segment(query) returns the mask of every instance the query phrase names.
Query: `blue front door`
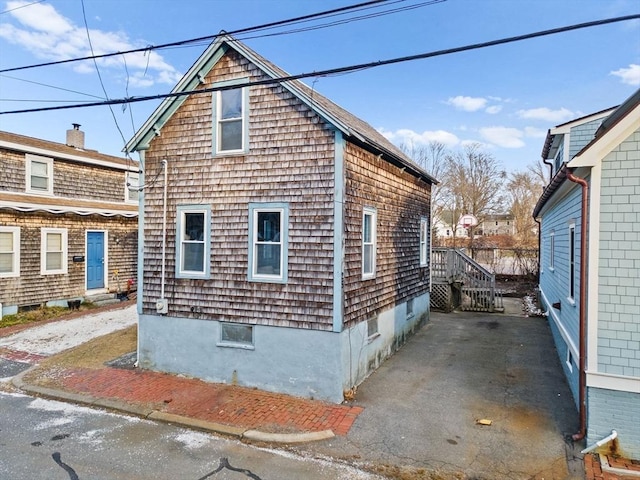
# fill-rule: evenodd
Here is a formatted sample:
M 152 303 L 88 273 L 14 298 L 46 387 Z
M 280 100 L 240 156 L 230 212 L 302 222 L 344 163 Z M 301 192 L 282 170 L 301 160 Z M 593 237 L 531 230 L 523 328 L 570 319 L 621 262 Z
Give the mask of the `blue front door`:
M 87 232 L 87 257 L 86 261 L 87 275 L 87 289 L 95 289 L 104 288 L 104 232 Z

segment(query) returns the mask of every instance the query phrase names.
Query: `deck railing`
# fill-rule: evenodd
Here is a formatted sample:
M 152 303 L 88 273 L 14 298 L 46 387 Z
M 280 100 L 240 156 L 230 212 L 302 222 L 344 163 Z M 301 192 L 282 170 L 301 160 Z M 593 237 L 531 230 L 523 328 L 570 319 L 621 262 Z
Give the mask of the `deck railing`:
M 494 275 L 459 249 L 438 247 L 432 249 L 431 265 L 432 269 L 432 278 L 435 283 L 443 284 L 458 285 L 461 291 L 461 303 L 460 307 L 464 310 L 481 311 L 488 311 L 492 312 L 503 308 L 502 296 L 500 291 L 496 289 Z

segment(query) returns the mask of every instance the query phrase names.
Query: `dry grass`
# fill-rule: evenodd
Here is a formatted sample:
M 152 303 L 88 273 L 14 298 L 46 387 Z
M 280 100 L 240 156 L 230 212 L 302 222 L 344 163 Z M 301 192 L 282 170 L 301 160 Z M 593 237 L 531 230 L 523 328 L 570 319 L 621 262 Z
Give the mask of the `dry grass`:
M 67 315 L 77 313 L 78 311 L 74 311 L 64 307 L 41 307 L 34 310 L 19 312 L 15 314 L 3 316 L 0 320 L 0 328 L 32 323 L 55 319 L 59 319 L 64 317 Z M 80 311 L 86 311 L 96 308 L 92 303 L 85 303 L 80 306 Z
M 40 362 L 41 367 L 48 369 L 55 367 L 70 368 L 74 367 L 96 369 L 104 367 L 104 363 L 136 350 L 137 342 L 137 326 L 134 325 L 125 329 L 116 331 L 111 333 L 91 340 L 75 348 L 67 350 L 44 360 Z
M 382 464 L 378 464 L 371 468 L 373 472 L 384 476 L 393 480 L 468 480 L 464 474 L 460 473 L 453 473 L 428 470 L 424 468 L 419 468 L 413 467 Z

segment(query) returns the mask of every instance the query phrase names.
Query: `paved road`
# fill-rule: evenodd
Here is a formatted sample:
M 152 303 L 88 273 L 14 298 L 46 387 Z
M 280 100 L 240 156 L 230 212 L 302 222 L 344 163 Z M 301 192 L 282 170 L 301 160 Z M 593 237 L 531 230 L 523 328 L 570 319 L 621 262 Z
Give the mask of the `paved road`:
M 136 418 L 118 415 L 59 402 L 0 392 L 0 478 L 15 480 L 156 480 L 173 479 L 190 480 L 219 479 L 288 480 L 373 480 L 377 477 L 340 464 L 296 456 L 277 451 L 260 449 L 207 434 Z
M 578 415 L 560 367 L 546 319 L 470 313 L 432 314 L 431 322 L 424 327 L 399 351 L 361 385 L 355 403 L 365 407 L 346 438 L 300 447 L 305 451 L 314 451 L 335 457 L 356 458 L 377 463 L 386 463 L 440 471 L 463 472 L 471 478 L 499 480 L 583 478 L 580 459 L 574 459 L 576 449 L 565 441 L 564 435 L 578 430 Z M 492 420 L 491 426 L 477 425 L 479 419 Z

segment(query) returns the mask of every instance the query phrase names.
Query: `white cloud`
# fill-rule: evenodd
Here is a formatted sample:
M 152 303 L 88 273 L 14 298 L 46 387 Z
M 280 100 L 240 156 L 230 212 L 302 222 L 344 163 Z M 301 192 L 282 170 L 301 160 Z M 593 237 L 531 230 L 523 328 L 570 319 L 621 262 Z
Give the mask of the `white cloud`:
M 500 105 L 493 105 L 486 108 L 485 112 L 489 114 L 495 114 L 499 113 L 502 109 L 503 107 Z
M 399 129 L 394 132 L 385 130 L 384 128 L 378 128 L 378 131 L 389 140 L 398 145 L 402 144 L 413 145 L 426 145 L 432 141 L 436 141 L 442 143 L 447 146 L 454 146 L 460 143 L 459 138 L 454 134 L 443 130 L 431 131 L 426 131 L 419 133 L 409 129 Z
M 640 65 L 636 64 L 630 64 L 628 68 L 621 68 L 618 70 L 610 72 L 610 74 L 620 77 L 623 83 L 629 85 L 636 86 L 640 85 Z
M 508 127 L 494 126 L 496 127 L 486 127 L 479 130 L 480 135 L 489 142 L 503 148 L 520 148 L 526 145 L 522 140 L 524 133 L 519 129 Z
M 574 117 L 575 113 L 565 108 L 561 108 L 556 110 L 552 110 L 546 107 L 543 107 L 526 110 L 519 110 L 517 113 L 519 117 L 525 119 L 542 120 L 548 122 L 554 122 L 558 123 Z
M 450 97 L 446 102 L 446 104 L 451 105 L 458 109 L 471 112 L 479 110 L 485 107 L 488 101 L 484 98 L 480 97 L 458 96 L 454 97 Z
M 524 135 L 527 137 L 536 138 L 545 138 L 547 134 L 546 130 L 533 127 L 525 127 L 524 131 Z
M 11 10 L 10 15 L 20 24 L 0 23 L 0 36 L 12 44 L 18 45 L 40 58 L 55 61 L 91 55 L 91 50 L 84 27 L 74 25 L 72 21 L 59 14 L 52 5 L 44 3 L 30 4 L 28 8 L 18 8 L 29 3 L 23 0 L 7 1 L 7 10 Z M 131 54 L 111 57 L 98 60 L 99 67 L 107 69 L 111 69 L 118 74 L 125 75 L 124 61 L 132 77 L 129 84 L 136 86 L 150 86 L 157 83 L 175 84 L 182 76 L 174 67 L 165 62 L 155 51 Z M 144 42 L 132 42 L 125 33 L 90 29 L 91 42 L 94 54 L 98 55 L 107 53 L 135 49 L 147 44 Z M 96 71 L 92 62 L 73 63 L 74 70 L 79 73 L 92 73 Z

